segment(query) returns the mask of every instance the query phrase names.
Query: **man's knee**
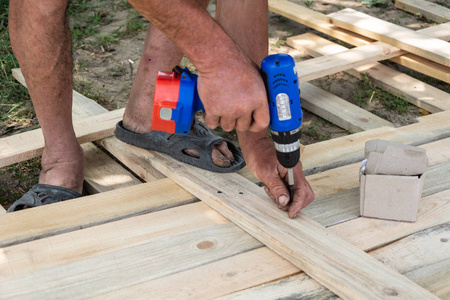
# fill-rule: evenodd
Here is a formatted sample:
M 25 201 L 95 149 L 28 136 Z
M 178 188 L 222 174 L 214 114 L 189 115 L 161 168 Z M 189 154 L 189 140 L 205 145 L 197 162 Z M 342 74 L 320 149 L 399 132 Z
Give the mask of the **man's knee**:
M 16 13 L 23 14 L 32 14 L 36 16 L 47 18 L 57 17 L 61 17 L 65 15 L 68 4 L 68 0 L 10 0 L 10 10 L 16 8 Z

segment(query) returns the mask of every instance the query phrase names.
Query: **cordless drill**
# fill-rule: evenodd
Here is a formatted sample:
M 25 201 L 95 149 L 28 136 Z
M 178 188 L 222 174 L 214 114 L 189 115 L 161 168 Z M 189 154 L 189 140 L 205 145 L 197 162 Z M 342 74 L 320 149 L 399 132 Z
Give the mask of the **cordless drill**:
M 281 165 L 288 170 L 288 180 L 291 202 L 294 195 L 294 180 L 293 169 L 300 160 L 300 129 L 302 122 L 302 115 L 300 93 L 298 82 L 298 77 L 295 68 L 295 63 L 292 57 L 286 54 L 275 54 L 267 56 L 262 62 L 261 67 L 262 75 L 265 82 L 269 104 L 270 116 L 270 121 L 269 128 L 276 150 L 277 158 Z
M 293 199 L 294 187 L 293 169 L 300 160 L 300 127 L 302 123 L 302 114 L 298 81 L 293 58 L 286 54 L 274 54 L 266 57 L 261 64 L 261 73 L 265 83 L 269 102 L 270 118 L 270 131 L 275 145 L 277 157 L 281 165 L 288 170 L 288 179 L 290 195 L 290 199 Z M 183 69 L 176 67 L 173 72 L 158 72 L 155 88 L 152 129 L 169 133 L 188 134 L 197 111 L 204 109 L 197 90 L 197 75 L 191 73 L 187 68 Z

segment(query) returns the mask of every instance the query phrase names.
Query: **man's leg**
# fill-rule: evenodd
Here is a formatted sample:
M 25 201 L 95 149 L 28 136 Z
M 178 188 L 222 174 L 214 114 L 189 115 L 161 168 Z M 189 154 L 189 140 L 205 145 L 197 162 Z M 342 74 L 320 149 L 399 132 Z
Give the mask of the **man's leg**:
M 45 138 L 45 146 L 42 158 L 42 170 L 39 179 L 39 183 L 64 187 L 80 193 L 82 189 L 83 177 L 83 156 L 82 151 L 75 137 L 72 122 L 72 62 L 70 33 L 66 13 L 67 1 L 54 0 L 50 1 L 32 0 L 11 0 L 9 8 L 10 13 L 9 18 L 10 35 L 12 47 L 22 69 L 35 110 Z
M 183 54 L 173 42 L 165 35 L 152 25 L 149 25 L 140 62 L 132 88 L 129 100 L 124 115 L 124 126 L 129 130 L 139 133 L 147 133 L 151 131 L 153 104 L 154 92 L 156 77 L 158 71 L 171 71 L 174 67 L 180 63 Z M 230 159 L 234 159 L 232 153 L 228 150 L 226 142 L 221 142 L 214 147 L 212 153 L 213 162 L 219 166 L 226 167 L 230 165 Z M 198 0 L 197 2 L 206 9 L 210 0 Z M 192 156 L 198 156 L 195 150 L 186 149 L 186 153 Z
M 228 34 L 237 44 L 243 52 L 259 66 L 261 62 L 268 54 L 268 2 L 263 0 L 229 1 L 217 0 L 216 19 Z

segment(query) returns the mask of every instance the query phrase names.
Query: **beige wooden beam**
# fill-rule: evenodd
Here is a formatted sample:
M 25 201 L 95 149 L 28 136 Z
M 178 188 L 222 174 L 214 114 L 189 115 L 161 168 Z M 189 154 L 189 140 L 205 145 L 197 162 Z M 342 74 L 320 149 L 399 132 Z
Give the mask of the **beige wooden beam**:
M 48 205 L 6 214 L 0 218 L 2 229 L 0 233 L 0 247 L 3 247 L 24 242 L 92 226 L 148 212 L 160 210 L 175 206 L 193 202 L 197 199 L 186 191 L 180 188 L 168 178 L 160 180 L 127 187 L 116 190 L 83 197 Z
M 361 78 L 361 74 L 366 74 L 373 79 L 376 85 L 397 95 L 402 97 L 409 102 L 428 111 L 433 113 L 445 110 L 450 110 L 450 96 L 449 94 L 423 82 L 379 63 L 365 65 L 345 71 L 356 77 Z M 345 47 L 337 44 L 311 33 L 307 33 L 287 38 L 287 44 L 293 48 L 301 50 L 314 57 L 333 54 L 349 50 Z
M 269 0 L 269 9 L 274 12 L 288 18 L 348 43 L 357 46 L 367 45 L 375 41 L 371 39 L 333 25 L 328 23 L 325 15 L 289 1 L 285 0 Z M 444 81 L 450 83 L 450 71 L 448 67 L 442 65 L 407 52 L 400 52 L 399 56 L 390 59 L 400 64 L 422 73 Z M 447 23 L 419 30 L 420 33 L 445 40 L 450 40 L 450 23 Z
M 377 40 L 384 42 L 404 50 L 444 65 L 450 68 L 450 43 L 441 40 L 403 27 L 365 14 L 349 8 L 342 10 L 329 14 L 327 19 L 329 23 L 346 29 L 368 37 Z
M 84 153 L 84 178 L 85 182 L 84 186 L 87 193 L 91 194 L 133 185 L 140 183 L 138 179 L 126 170 L 110 157 L 91 143 L 86 143 L 82 145 Z M 73 100 L 72 115 L 74 120 L 80 120 L 86 117 L 105 113 L 109 111 L 94 101 L 73 90 Z M 20 69 L 13 69 L 12 73 L 15 79 L 26 87 L 26 83 Z
M 427 19 L 440 23 L 448 22 L 450 19 L 450 9 L 438 4 L 427 1 L 421 0 L 395 0 L 395 7 L 396 7 L 411 13 L 419 17 L 424 17 Z
M 0 167 L 9 165 L 36 157 L 41 155 L 44 147 L 44 140 L 41 128 L 15 135 L 0 139 Z M 112 136 L 117 122 L 121 120 L 123 115 L 124 109 L 117 110 L 85 118 L 80 121 L 74 121 L 74 127 L 77 138 L 80 144 L 101 139 L 110 136 Z
M 299 85 L 301 95 L 302 107 L 328 121 L 336 125 L 353 133 L 372 129 L 385 126 L 394 126 L 392 123 L 377 116 L 341 98 L 327 92 L 311 84 L 302 81 Z
M 435 298 L 432 294 L 416 285 L 399 274 L 386 267 L 376 260 L 333 234 L 312 219 L 302 214 L 295 220 L 289 220 L 284 212 L 274 209 L 272 202 L 260 188 L 236 174 L 217 174 L 205 171 L 177 162 L 165 155 L 154 153 L 153 163 L 157 169 L 263 243 L 298 267 L 319 282 L 341 297 L 349 299 L 364 299 L 383 298 L 394 292 L 406 299 L 423 299 L 424 297 Z M 340 251 L 335 251 L 338 244 Z

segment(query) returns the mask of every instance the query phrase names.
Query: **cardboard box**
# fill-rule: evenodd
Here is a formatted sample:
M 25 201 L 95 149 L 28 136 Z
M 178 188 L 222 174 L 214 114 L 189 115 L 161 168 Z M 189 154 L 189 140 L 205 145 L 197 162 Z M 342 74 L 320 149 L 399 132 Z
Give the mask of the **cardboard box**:
M 373 140 L 366 143 L 365 160 L 360 171 L 360 212 L 362 216 L 393 220 L 414 222 L 416 219 L 419 201 L 422 194 L 423 185 L 425 180 L 428 161 L 425 150 L 420 148 L 381 140 Z

